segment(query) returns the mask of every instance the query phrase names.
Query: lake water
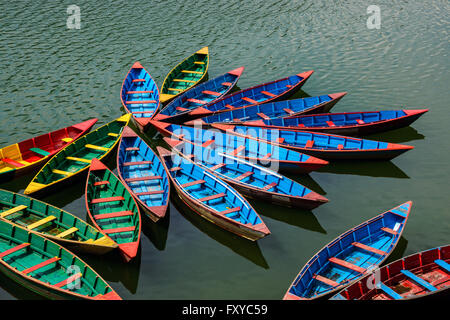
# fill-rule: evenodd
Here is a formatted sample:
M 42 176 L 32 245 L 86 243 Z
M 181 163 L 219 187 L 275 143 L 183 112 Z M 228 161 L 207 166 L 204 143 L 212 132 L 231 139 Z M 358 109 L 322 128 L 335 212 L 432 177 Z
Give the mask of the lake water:
M 408 200 L 415 202 L 401 242 L 389 260 L 448 243 L 450 239 L 449 196 L 449 68 L 449 1 L 375 1 L 381 10 L 381 29 L 367 29 L 369 1 L 297 1 L 293 0 L 239 1 L 78 1 L 54 2 L 34 1 L 16 1 L 0 4 L 0 70 L 1 90 L 0 145 L 4 146 L 94 117 L 100 118 L 97 127 L 123 114 L 119 94 L 122 81 L 133 62 L 139 60 L 160 86 L 167 72 L 182 59 L 206 45 L 210 47 L 209 79 L 240 66 L 247 67 L 237 86 L 243 88 L 312 69 L 316 70 L 298 96 L 312 96 L 344 91 L 350 92 L 333 108 L 335 112 L 426 107 L 431 110 L 411 126 L 368 138 L 411 145 L 416 148 L 391 161 L 337 163 L 305 176 L 292 174 L 288 176 L 329 198 L 330 202 L 310 212 L 251 201 L 271 231 L 271 235 L 255 243 L 241 239 L 205 221 L 178 201 L 172 200 L 168 219 L 159 224 L 145 223 L 139 258 L 129 264 L 122 263 L 116 254 L 103 257 L 80 255 L 125 299 L 280 299 L 302 266 L 321 248 L 343 232 L 372 217 Z M 84 180 L 43 199 L 86 219 L 83 193 Z M 0 299 L 37 298 L 0 275 Z M 69 30 L 66 25 L 67 5 L 75 4 L 81 8 L 81 29 Z M 27 176 L 0 187 L 21 193 L 34 175 Z M 151 132 L 146 138 L 152 144 L 158 143 Z

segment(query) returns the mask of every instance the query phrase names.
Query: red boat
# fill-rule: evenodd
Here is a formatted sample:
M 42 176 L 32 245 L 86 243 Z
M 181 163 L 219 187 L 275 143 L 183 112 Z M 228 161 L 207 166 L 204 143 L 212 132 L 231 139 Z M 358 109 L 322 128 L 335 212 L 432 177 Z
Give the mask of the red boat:
M 440 247 L 420 252 L 395 261 L 377 270 L 373 273 L 352 284 L 331 298 L 331 300 L 409 300 L 421 298 L 442 296 L 449 293 L 450 285 L 450 244 Z
M 99 119 L 95 118 L 64 128 L 54 131 L 7 146 L 0 149 L 0 179 L 2 182 L 25 174 L 41 167 L 53 156 L 62 149 L 88 132 Z

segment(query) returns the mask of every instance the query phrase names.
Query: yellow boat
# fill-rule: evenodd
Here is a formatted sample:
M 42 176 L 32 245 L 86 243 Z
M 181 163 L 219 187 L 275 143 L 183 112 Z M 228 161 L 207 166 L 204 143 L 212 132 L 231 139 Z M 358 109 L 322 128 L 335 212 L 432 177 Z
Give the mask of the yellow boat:
M 161 89 L 160 98 L 160 103 L 165 103 L 171 100 L 175 97 L 201 82 L 205 77 L 207 73 L 209 64 L 209 54 L 208 47 L 204 47 L 182 61 L 169 72 L 164 81 Z
M 126 114 L 112 121 L 82 137 L 57 153 L 36 175 L 24 191 L 25 194 L 33 194 L 33 196 L 41 196 L 58 186 L 68 183 L 77 177 L 81 177 L 83 173 L 86 173 L 90 166 L 92 159 L 96 158 L 100 160 L 106 158 L 117 145 L 120 139 L 124 127 L 127 126 L 131 118 L 131 114 Z

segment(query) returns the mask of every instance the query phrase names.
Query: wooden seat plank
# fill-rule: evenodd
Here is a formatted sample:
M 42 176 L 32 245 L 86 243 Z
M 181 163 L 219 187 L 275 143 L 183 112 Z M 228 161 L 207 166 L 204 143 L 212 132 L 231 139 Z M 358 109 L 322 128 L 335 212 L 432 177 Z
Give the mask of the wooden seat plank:
M 103 232 L 107 234 L 121 233 L 126 232 L 130 232 L 135 230 L 137 228 L 134 226 L 129 226 L 131 227 L 126 227 L 110 229 L 104 229 Z
M 224 193 L 221 193 L 213 195 L 198 199 L 197 200 L 201 202 L 205 202 L 207 201 L 216 199 L 225 197 L 227 195 Z
M 146 181 L 149 180 L 158 180 L 163 178 L 160 176 L 141 176 L 143 177 L 139 177 L 129 178 L 125 179 L 126 182 Z
M 91 200 L 91 204 L 106 203 L 108 202 L 121 201 L 125 200 L 125 198 L 121 196 L 115 196 L 117 197 L 113 197 L 99 198 Z
M 192 186 L 199 184 L 202 184 L 206 182 L 203 180 L 197 180 L 195 181 L 190 182 L 182 184 L 181 183 L 181 187 L 184 188 Z
M 26 269 L 21 272 L 26 275 L 42 268 L 58 261 L 62 259 L 58 257 L 53 257 L 34 266 Z
M 97 220 L 99 220 L 108 219 L 120 217 L 131 216 L 135 214 L 131 211 L 120 211 L 118 212 L 106 213 L 102 214 L 98 214 L 93 217 Z
M 359 248 L 376 254 L 381 255 L 387 255 L 387 252 L 374 248 L 370 246 L 368 246 L 358 242 L 353 242 L 352 245 Z
M 23 243 L 21 244 L 16 246 L 0 253 L 0 259 L 2 259 L 7 256 L 11 254 L 27 247 L 30 246 L 30 243 Z
M 312 277 L 315 279 L 319 281 L 332 287 L 335 287 L 339 285 L 340 284 L 332 280 L 322 276 L 316 274 Z
M 331 262 L 341 266 L 352 270 L 361 273 L 363 273 L 367 270 L 361 267 L 360 267 L 348 262 L 335 257 L 332 257 L 328 259 Z

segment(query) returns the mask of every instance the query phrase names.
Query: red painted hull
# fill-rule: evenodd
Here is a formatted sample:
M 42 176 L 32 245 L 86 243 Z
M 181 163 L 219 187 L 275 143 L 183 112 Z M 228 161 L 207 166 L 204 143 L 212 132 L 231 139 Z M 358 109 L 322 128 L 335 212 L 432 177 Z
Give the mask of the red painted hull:
M 59 132 L 65 131 L 68 132 L 74 132 L 73 127 L 80 131 L 77 135 L 72 135 L 73 139 L 70 143 L 74 141 L 84 135 L 88 133 L 98 120 L 97 118 L 93 118 L 93 119 L 71 126 L 57 130 L 41 136 L 30 139 L 28 139 L 18 143 L 19 148 L 22 154 L 23 159 L 28 159 L 27 156 L 29 156 L 32 160 L 31 152 L 28 148 L 37 147 L 41 147 L 37 141 L 36 143 L 36 138 L 41 138 L 45 136 L 52 136 Z M 30 165 L 20 168 L 6 172 L 0 174 L 0 180 L 3 182 L 22 176 L 41 168 L 44 165 L 57 153 L 62 149 L 68 145 L 69 143 L 53 143 L 51 152 L 47 157 L 40 160 Z
M 435 263 L 434 260 L 439 259 L 449 264 L 450 262 L 450 245 L 446 245 L 441 247 L 413 254 L 391 263 L 379 269 L 377 273 L 381 282 L 388 286 L 401 296 L 403 300 L 411 300 L 421 298 L 434 297 L 450 293 L 450 273 Z M 392 298 L 377 288 L 369 287 L 367 283 L 372 284 L 374 281 L 368 278 L 372 275 L 368 275 L 344 289 L 336 296 L 341 295 L 344 299 L 357 300 L 392 300 Z M 406 270 L 421 278 L 437 289 L 433 291 L 428 290 L 417 282 L 406 276 L 401 271 Z

